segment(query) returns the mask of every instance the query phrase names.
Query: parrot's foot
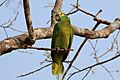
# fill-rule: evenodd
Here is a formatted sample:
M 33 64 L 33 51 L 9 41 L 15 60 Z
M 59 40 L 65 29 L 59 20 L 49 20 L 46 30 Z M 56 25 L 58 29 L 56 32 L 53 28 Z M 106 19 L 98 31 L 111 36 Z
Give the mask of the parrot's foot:
M 60 48 L 58 46 L 56 49 L 56 52 L 59 52 Z
M 64 50 L 67 54 L 68 50 L 67 47 L 66 49 L 65 47 Z

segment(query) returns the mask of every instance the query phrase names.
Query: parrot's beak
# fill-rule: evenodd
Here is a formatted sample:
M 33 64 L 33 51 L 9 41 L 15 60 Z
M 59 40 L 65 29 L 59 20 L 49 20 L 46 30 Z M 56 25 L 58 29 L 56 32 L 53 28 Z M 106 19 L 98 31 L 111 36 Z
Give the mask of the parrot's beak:
M 60 21 L 61 19 L 57 13 L 55 17 L 56 21 Z

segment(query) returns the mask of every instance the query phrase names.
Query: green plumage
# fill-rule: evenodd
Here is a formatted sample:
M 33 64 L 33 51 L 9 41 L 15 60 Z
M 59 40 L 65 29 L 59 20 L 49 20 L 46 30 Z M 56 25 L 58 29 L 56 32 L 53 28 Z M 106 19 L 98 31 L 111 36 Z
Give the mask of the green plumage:
M 51 48 L 59 48 L 70 49 L 72 44 L 73 36 L 74 32 L 70 22 L 70 19 L 67 17 L 68 16 L 61 12 L 57 15 L 56 16 L 56 20 L 58 21 L 55 25 L 52 38 Z M 63 62 L 65 61 L 69 53 L 69 51 L 65 52 L 59 52 L 61 51 L 55 52 L 57 51 L 51 51 L 51 56 L 53 61 L 52 66 L 52 74 L 55 75 L 63 74 L 64 70 L 64 67 L 62 63 Z

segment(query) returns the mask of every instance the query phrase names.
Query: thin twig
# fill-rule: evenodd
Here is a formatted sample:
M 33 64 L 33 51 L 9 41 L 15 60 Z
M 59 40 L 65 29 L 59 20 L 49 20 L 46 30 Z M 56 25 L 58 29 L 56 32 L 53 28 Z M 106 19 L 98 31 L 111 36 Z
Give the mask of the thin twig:
M 73 51 L 73 49 L 69 49 L 61 48 L 43 48 L 33 47 L 29 46 L 31 47 L 27 46 L 29 47 L 25 46 L 27 47 L 23 47 L 24 50 L 24 48 L 33 49 L 39 50 L 52 51 Z M 15 48 L 15 47 L 14 46 L 14 48 Z M 21 48 L 22 50 L 22 47 Z
M 103 65 L 101 65 L 108 73 L 112 79 L 113 80 L 115 80 L 113 76 L 107 68 Z
M 99 61 L 97 57 L 97 53 L 96 55 L 97 51 L 96 48 L 98 40 L 96 41 L 95 45 L 95 47 L 89 39 L 89 41 L 94 51 L 93 53 L 94 57 L 94 60 L 95 58 L 98 63 Z M 91 53 L 91 55 L 92 55 L 92 54 Z
M 5 28 L 3 28 L 4 31 L 7 38 L 9 37 Z
M 19 12 L 17 12 L 17 13 L 12 21 L 9 20 L 1 25 L 0 26 L 0 27 L 5 28 L 9 28 L 16 20 L 19 14 Z
M 91 70 L 91 67 L 82 79 L 83 80 L 87 77 Z
M 42 69 L 47 67 L 51 65 L 53 63 L 49 63 L 51 64 L 48 64 L 40 68 L 33 71 L 29 72 L 25 74 L 19 75 L 21 76 L 17 76 L 17 78 L 24 77 L 34 73 L 39 71 L 42 70 Z
M 6 26 L 3 28 L 6 28 L 12 25 L 16 20 L 19 14 L 19 13 L 18 11 L 14 19 Z
M 98 21 L 104 24 L 109 25 L 111 24 L 111 22 L 104 20 L 102 20 L 98 18 L 94 15 L 78 7 L 79 6 L 71 5 L 74 7 L 79 11 L 80 11 L 86 14 L 87 15 L 88 15 L 94 18 L 94 20 L 98 22 Z M 77 12 L 77 11 L 76 10 L 76 12 Z
M 77 0 L 76 3 L 78 5 L 75 5 L 79 7 L 79 0 Z
M 74 10 L 74 11 L 68 13 L 65 15 L 70 15 L 75 13 L 79 11 L 78 10 Z
M 117 55 L 111 58 L 101 62 L 95 64 L 84 68 L 78 71 L 72 73 L 69 77 L 69 79 L 74 75 L 85 70 L 95 67 L 99 65 L 101 65 L 109 62 L 119 57 L 120 57 L 120 53 L 119 55 Z
M 114 46 L 115 43 L 117 39 L 119 34 L 120 34 L 120 32 L 118 32 L 112 43 L 111 47 L 109 49 L 99 56 L 97 57 L 99 58 L 103 57 L 105 55 L 112 50 L 113 50 Z
M 99 57 L 97 57 L 96 52 L 96 45 L 95 43 L 95 48 L 91 42 L 90 43 L 94 51 L 94 58 L 95 58 L 97 63 L 99 63 L 99 59 L 98 61 Z M 114 78 L 112 74 L 110 72 L 105 66 L 101 64 L 101 65 L 107 72 L 113 80 L 114 80 Z M 114 39 L 114 42 L 112 44 L 113 46 L 113 44 L 115 41 L 117 39 Z M 111 49 L 109 51 L 113 48 L 114 47 L 111 47 Z M 97 41 L 96 42 L 97 44 Z
M 8 0 L 4 0 L 0 5 L 1 6 Z
M 17 31 L 17 29 L 12 28 L 10 27 L 16 20 L 19 14 L 19 12 L 16 13 L 18 14 L 16 14 L 14 19 L 12 21 L 8 20 L 8 21 L 1 25 L 0 26 L 1 27 L 2 27 L 4 31 L 7 38 L 8 38 L 8 34 L 7 33 L 6 28 L 9 28 Z M 18 30 L 18 31 L 19 31 L 20 30 Z
M 77 6 L 70 4 L 78 10 L 86 14 L 87 15 L 92 16 L 90 17 L 94 17 L 96 16 L 82 9 Z
M 70 12 L 65 15 L 70 15 L 75 13 L 78 12 L 78 9 L 77 10 L 74 10 L 75 9 L 75 7 L 73 9 L 71 9 L 72 12 Z M 79 0 L 76 1 L 76 5 L 78 8 L 80 5 L 79 5 Z M 73 12 L 72 10 L 74 10 Z M 71 5 L 72 5 L 72 4 Z

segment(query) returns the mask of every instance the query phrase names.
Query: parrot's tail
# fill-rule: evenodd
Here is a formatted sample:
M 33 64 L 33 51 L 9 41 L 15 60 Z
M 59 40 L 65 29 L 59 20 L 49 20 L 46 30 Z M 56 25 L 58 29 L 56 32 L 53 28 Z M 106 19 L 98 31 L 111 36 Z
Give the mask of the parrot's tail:
M 59 75 L 64 73 L 64 67 L 62 63 L 52 63 L 52 74 L 55 75 Z

